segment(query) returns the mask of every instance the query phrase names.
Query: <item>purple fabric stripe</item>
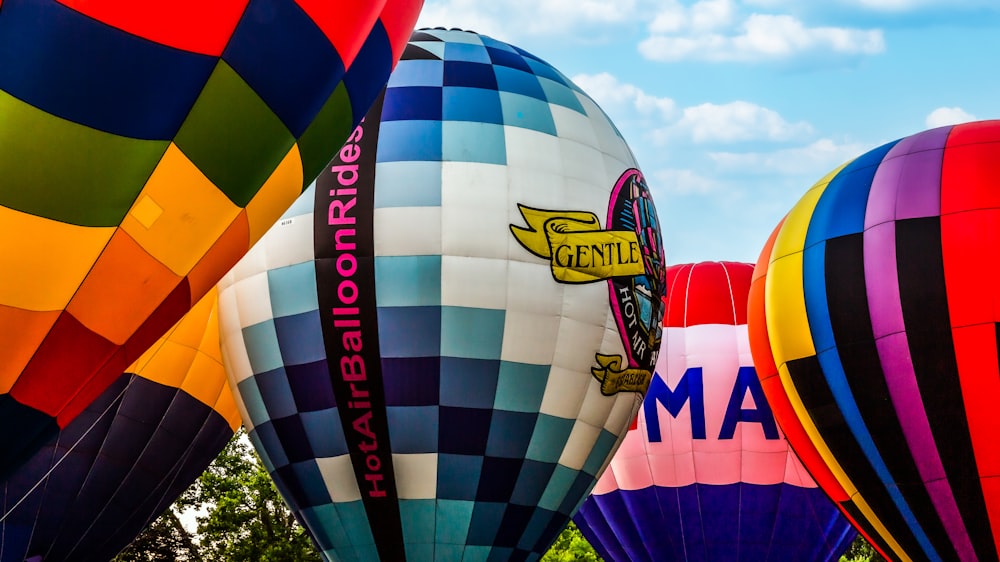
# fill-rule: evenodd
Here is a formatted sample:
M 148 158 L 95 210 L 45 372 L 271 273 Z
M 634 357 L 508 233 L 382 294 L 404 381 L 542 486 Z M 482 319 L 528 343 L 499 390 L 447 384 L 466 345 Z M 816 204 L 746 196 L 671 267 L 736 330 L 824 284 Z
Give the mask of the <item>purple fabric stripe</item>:
M 874 177 L 866 211 L 866 230 L 864 235 L 865 271 L 870 316 L 879 356 L 892 402 L 918 471 L 946 531 L 962 560 L 976 560 L 975 553 L 950 487 L 946 485 L 946 475 L 929 424 L 913 369 L 905 329 L 896 270 L 895 219 L 932 216 L 940 213 L 940 174 L 943 149 L 950 127 L 929 131 L 901 141 L 888 154 Z

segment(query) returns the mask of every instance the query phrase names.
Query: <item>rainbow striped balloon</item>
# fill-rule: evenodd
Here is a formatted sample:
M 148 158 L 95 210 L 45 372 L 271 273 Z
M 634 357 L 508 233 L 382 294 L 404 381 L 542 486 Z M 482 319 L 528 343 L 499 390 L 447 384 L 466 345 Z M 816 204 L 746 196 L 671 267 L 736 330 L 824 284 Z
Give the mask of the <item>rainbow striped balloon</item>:
M 997 322 L 1000 318 L 1000 264 L 995 258 L 1000 239 L 1000 120 L 932 129 L 874 149 L 828 175 L 807 192 L 772 235 L 755 270 L 749 309 L 750 340 L 757 370 L 777 419 L 808 469 L 866 535 L 888 558 L 902 560 L 998 560 L 997 539 L 1000 535 L 1000 420 L 995 412 L 1000 400 Z
M 6 242 L 0 248 L 0 474 L 7 473 L 72 420 L 216 283 L 311 182 L 372 104 L 404 47 L 423 0 L 382 0 L 366 2 L 303 0 L 196 0 L 137 2 L 78 0 L 3 0 L 0 4 L 0 234 Z

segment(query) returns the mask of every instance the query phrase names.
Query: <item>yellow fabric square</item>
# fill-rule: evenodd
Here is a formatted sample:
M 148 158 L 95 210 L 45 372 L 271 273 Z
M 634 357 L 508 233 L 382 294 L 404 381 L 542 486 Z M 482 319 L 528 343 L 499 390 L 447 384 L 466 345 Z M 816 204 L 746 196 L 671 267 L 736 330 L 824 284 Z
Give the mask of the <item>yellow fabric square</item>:
M 122 227 L 140 246 L 174 273 L 185 277 L 194 266 L 222 234 L 240 211 L 175 145 L 171 144 L 122 223 Z M 162 208 L 162 213 L 150 220 L 154 209 L 150 205 Z
M 251 247 L 267 231 L 302 192 L 303 176 L 301 157 L 297 145 L 293 145 L 282 161 L 246 207 L 250 230 L 250 241 Z
M 32 311 L 51 311 L 64 309 L 115 231 L 115 227 L 87 227 L 68 224 L 0 207 L 0 236 L 5 241 L 0 248 L 0 304 Z

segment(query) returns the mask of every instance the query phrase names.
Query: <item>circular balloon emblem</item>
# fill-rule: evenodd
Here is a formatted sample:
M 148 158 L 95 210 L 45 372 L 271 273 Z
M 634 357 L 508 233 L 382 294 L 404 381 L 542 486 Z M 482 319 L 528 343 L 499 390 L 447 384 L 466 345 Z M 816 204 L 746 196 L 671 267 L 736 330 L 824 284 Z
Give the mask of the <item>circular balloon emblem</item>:
M 297 0 L 243 0 L 140 3 L 79 0 L 4 0 L 0 12 L 0 235 L 8 242 L 0 246 L 0 426 L 0 474 L 7 472 L 68 423 L 215 284 L 316 176 L 380 92 L 412 29 L 423 0 L 364 2 Z
M 6 478 L 0 491 L 0 561 L 108 561 L 127 545 L 198 477 L 227 443 L 242 422 L 223 369 L 219 339 L 217 294 L 213 290 L 51 441 Z
M 1000 489 L 992 483 L 1000 472 L 996 408 L 1000 400 L 997 322 L 1000 318 L 995 253 L 1000 244 L 1000 122 L 990 120 L 929 130 L 876 148 L 834 171 L 810 189 L 777 228 L 757 267 L 750 340 L 766 393 L 785 402 L 778 415 L 783 428 L 800 436 L 796 447 L 810 471 L 829 482 L 825 487 L 887 557 L 902 560 L 997 560 L 1000 525 Z
M 281 492 L 330 560 L 533 560 L 547 549 L 594 483 L 642 400 L 659 348 L 665 268 L 655 208 L 628 146 L 600 108 L 557 70 L 529 53 L 491 38 L 464 31 L 427 30 L 415 32 L 385 92 L 316 183 L 219 284 L 224 356 L 250 435 Z
M 726 261 L 672 266 L 667 271 L 667 291 L 662 346 L 653 378 L 638 418 L 590 496 L 573 519 L 605 560 L 621 562 L 690 561 L 837 560 L 856 535 L 847 519 L 814 483 L 779 431 L 750 359 L 746 320 L 746 306 L 753 265 Z

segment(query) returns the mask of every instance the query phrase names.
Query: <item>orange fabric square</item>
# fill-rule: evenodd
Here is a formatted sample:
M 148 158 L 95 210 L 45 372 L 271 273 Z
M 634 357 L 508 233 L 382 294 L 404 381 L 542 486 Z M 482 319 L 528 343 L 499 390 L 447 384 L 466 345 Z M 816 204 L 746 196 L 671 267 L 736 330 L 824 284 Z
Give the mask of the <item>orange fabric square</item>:
M 88 328 L 119 345 L 123 345 L 180 282 L 181 278 L 174 274 L 165 266 L 150 256 L 124 231 L 118 230 L 67 307 L 69 312 Z
M 8 393 L 53 326 L 61 311 L 47 311 L 41 312 L 25 310 L 0 304 L 0 339 L 3 359 L 0 363 L 0 393 Z
M 190 285 L 191 299 L 196 302 L 217 284 L 226 273 L 250 249 L 249 224 L 246 211 L 243 210 L 196 265 L 192 269 L 187 278 Z

